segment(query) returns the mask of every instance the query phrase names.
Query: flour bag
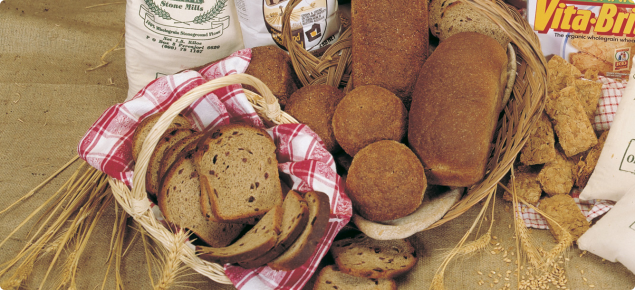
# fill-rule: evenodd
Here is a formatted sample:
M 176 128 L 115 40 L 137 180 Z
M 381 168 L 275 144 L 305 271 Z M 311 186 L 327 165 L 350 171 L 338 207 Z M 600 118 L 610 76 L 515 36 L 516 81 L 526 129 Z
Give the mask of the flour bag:
M 338 39 L 341 25 L 338 9 L 338 0 L 302 0 L 293 10 L 290 20 L 293 39 L 309 51 L 316 50 L 333 43 Z M 284 49 L 282 42 L 282 23 L 284 11 L 290 0 L 234 0 L 241 27 L 244 43 L 246 48 L 261 46 L 276 45 Z
M 125 46 L 126 70 L 129 82 L 128 99 L 132 98 L 136 93 L 153 80 L 164 75 L 170 75 L 185 69 L 196 67 L 227 56 L 236 51 L 244 48 L 234 0 L 127 0 L 125 20 Z

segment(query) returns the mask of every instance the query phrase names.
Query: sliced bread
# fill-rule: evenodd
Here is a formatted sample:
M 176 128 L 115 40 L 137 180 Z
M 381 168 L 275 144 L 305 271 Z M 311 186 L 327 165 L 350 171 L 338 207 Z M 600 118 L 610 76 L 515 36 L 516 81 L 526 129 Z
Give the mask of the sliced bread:
M 171 131 L 166 131 L 159 140 L 150 158 L 146 173 L 146 190 L 150 195 L 156 196 L 159 190 L 160 183 L 159 170 L 161 160 L 163 157 L 166 149 L 170 147 L 182 139 L 194 133 L 196 131 L 189 129 L 178 129 Z
M 292 245 L 285 252 L 275 259 L 267 264 L 271 269 L 278 270 L 289 271 L 297 268 L 304 264 L 311 256 L 327 230 L 330 213 L 330 206 L 329 197 L 323 192 L 312 191 L 305 194 L 304 198 L 308 204 L 309 212 L 309 219 L 304 230 Z
M 200 174 L 202 193 L 202 202 L 209 202 L 201 207 L 211 209 L 212 219 L 224 222 L 244 222 L 249 219 L 261 217 L 274 206 L 282 204 L 283 196 L 277 166 L 276 147 L 272 139 L 265 130 L 242 124 L 230 124 L 210 131 L 199 141 L 197 150 L 195 154 L 195 162 Z
M 474 32 L 486 35 L 493 38 L 507 51 L 507 45 L 511 40 L 505 31 L 484 14 L 469 4 L 458 1 L 450 4 L 444 8 L 439 21 L 440 31 L 439 40 L 443 41 L 456 34 L 463 32 Z
M 393 278 L 403 274 L 413 268 L 417 261 L 414 248 L 407 239 L 387 240 L 375 240 L 363 234 L 359 234 L 353 237 L 340 240 L 334 242 L 330 250 L 337 266 L 343 272 L 354 276 L 372 278 L 378 279 L 383 278 Z
M 397 290 L 396 282 L 391 279 L 378 279 L 358 277 L 341 272 L 335 265 L 328 265 L 321 270 L 314 285 L 313 290 L 332 290 L 336 289 L 341 290 Z
M 184 152 L 188 152 L 196 149 L 197 142 L 204 134 L 204 132 L 196 132 L 188 136 L 187 136 L 165 150 L 162 158 L 160 162 L 159 171 L 159 177 L 161 180 L 169 168 L 176 160 L 179 155 Z
M 428 23 L 431 34 L 439 38 L 441 34 L 440 21 L 444 14 L 445 9 L 449 7 L 455 3 L 461 0 L 431 0 L 429 4 L 429 21 Z
M 197 250 L 199 257 L 208 261 L 222 264 L 229 263 L 235 263 L 247 260 L 256 256 L 260 256 L 272 249 L 275 245 L 279 235 L 282 222 L 282 209 L 280 205 L 275 205 L 257 224 L 234 243 L 226 247 L 219 248 L 199 246 Z
M 228 245 L 235 239 L 236 239 L 243 229 L 244 225 L 232 223 L 219 223 L 206 220 L 201 213 L 199 203 L 200 188 L 197 171 L 192 160 L 192 154 L 181 157 L 176 161 L 166 174 L 162 187 L 157 197 L 159 207 L 166 220 L 182 228 L 188 229 L 202 241 L 212 247 L 223 247 Z
M 251 260 L 239 263 L 243 268 L 250 269 L 262 266 L 274 259 L 287 250 L 304 230 L 304 226 L 308 223 L 309 213 L 307 202 L 295 191 L 290 191 L 285 198 L 282 205 L 283 213 L 281 231 L 276 244 L 274 248 L 261 256 Z
M 132 156 L 134 161 L 136 161 L 141 150 L 143 143 L 146 139 L 147 135 L 156 123 L 163 113 L 164 112 L 160 112 L 149 116 L 142 120 L 137 127 L 133 135 L 132 142 Z M 168 127 L 166 131 L 172 131 L 178 129 L 187 129 L 191 128 L 191 124 L 184 116 L 178 115 Z

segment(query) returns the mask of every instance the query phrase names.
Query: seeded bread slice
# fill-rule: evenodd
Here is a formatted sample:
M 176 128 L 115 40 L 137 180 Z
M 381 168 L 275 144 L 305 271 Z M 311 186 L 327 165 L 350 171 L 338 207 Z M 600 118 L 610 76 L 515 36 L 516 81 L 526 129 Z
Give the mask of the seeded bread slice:
M 378 279 L 383 278 L 393 278 L 402 274 L 413 268 L 417 261 L 414 247 L 406 239 L 388 240 L 375 240 L 363 234 L 359 234 L 353 237 L 340 240 L 334 242 L 330 250 L 337 266 L 343 272 L 354 276 L 372 278 Z
M 146 173 L 146 191 L 150 194 L 155 196 L 158 193 L 160 184 L 159 169 L 161 160 L 163 157 L 166 150 L 167 149 L 179 141 L 195 132 L 190 129 L 178 129 L 171 131 L 166 131 L 159 140 L 152 155 L 151 155 Z
M 147 135 L 156 123 L 163 113 L 164 112 L 160 112 L 149 116 L 142 120 L 135 130 L 132 140 L 132 156 L 134 161 L 136 161 L 141 150 L 143 143 L 146 139 Z M 168 127 L 166 131 L 172 131 L 178 129 L 187 129 L 191 128 L 191 124 L 184 116 L 178 115 Z
M 198 175 L 190 154 L 184 156 L 176 161 L 166 174 L 162 187 L 157 197 L 159 207 L 166 220 L 180 227 L 188 229 L 196 235 L 200 240 L 213 247 L 223 247 L 229 245 L 241 232 L 244 226 L 240 224 L 220 223 L 205 220 L 200 211 L 199 201 L 200 189 Z
M 243 268 L 250 269 L 259 267 L 264 265 L 277 257 L 288 249 L 302 232 L 309 219 L 309 211 L 307 203 L 296 191 L 290 191 L 285 198 L 282 205 L 283 213 L 281 232 L 274 248 L 262 256 L 251 260 L 239 263 Z
M 212 214 L 212 219 L 224 222 L 243 222 L 248 219 L 262 216 L 273 207 L 282 203 L 283 198 L 277 165 L 276 152 L 276 147 L 272 139 L 265 130 L 242 124 L 230 124 L 210 131 L 199 141 L 197 151 L 195 155 L 195 162 L 200 173 L 202 192 L 205 196 L 201 201 L 210 203 L 203 208 L 210 207 Z
M 274 247 L 278 238 L 280 231 L 280 227 L 282 223 L 282 209 L 280 205 L 275 205 L 256 225 L 235 242 L 229 246 L 220 248 L 207 247 L 201 246 L 197 247 L 197 252 L 200 254 L 199 257 L 208 261 L 222 264 L 229 263 L 235 263 L 247 260 L 253 257 L 262 255 Z
M 490 19 L 487 16 L 470 5 L 461 1 L 457 1 L 447 6 L 444 9 L 439 20 L 440 31 L 439 40 L 443 41 L 458 33 L 465 32 L 474 32 L 486 35 L 493 38 L 507 51 L 507 45 L 511 40 L 504 30 Z
M 378 279 L 357 277 L 342 272 L 333 265 L 328 265 L 321 270 L 314 285 L 313 290 L 332 290 L 336 289 L 341 290 L 397 290 L 396 282 L 391 279 Z
M 289 271 L 297 268 L 305 263 L 311 256 L 327 230 L 330 213 L 330 208 L 329 197 L 323 192 L 312 191 L 305 194 L 304 198 L 308 204 L 309 212 L 309 219 L 303 232 L 289 248 L 288 250 L 272 261 L 267 264 L 271 269 L 278 270 Z
M 178 142 L 166 149 L 160 162 L 159 171 L 159 177 L 161 180 L 169 168 L 176 160 L 179 155 L 184 152 L 189 152 L 196 149 L 197 142 L 204 134 L 204 132 L 196 132 L 192 134 L 178 141 Z

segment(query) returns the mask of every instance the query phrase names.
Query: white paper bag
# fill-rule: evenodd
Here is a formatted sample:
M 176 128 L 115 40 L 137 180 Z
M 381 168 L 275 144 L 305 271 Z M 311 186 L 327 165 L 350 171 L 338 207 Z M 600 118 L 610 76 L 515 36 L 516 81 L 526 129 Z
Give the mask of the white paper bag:
M 577 242 L 579 249 L 588 251 L 612 262 L 619 262 L 635 274 L 635 187 L 631 187 L 627 192 L 625 196 L 617 202 L 613 208 L 579 238 Z
M 129 82 L 128 99 L 132 98 L 136 93 L 151 81 L 161 76 L 175 73 L 184 69 L 196 67 L 227 56 L 236 51 L 244 48 L 240 27 L 233 0 L 127 0 L 125 22 L 125 46 L 126 70 Z
M 605 199 L 614 201 L 618 201 L 631 187 L 635 186 L 635 71 L 635 67 L 631 70 L 629 81 L 626 87 L 615 116 L 602 151 L 597 164 L 586 186 L 582 191 L 580 198 L 584 200 L 597 199 Z

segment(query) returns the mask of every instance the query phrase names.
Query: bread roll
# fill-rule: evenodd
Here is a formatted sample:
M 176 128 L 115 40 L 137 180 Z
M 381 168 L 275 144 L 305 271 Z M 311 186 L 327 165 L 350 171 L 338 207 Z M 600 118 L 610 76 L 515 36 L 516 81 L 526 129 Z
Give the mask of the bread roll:
M 465 32 L 453 36 L 442 42 L 423 66 L 412 96 L 413 100 L 409 116 L 409 127 L 408 138 L 410 146 L 423 163 L 429 184 L 463 187 L 472 185 L 483 179 L 490 154 L 491 145 L 501 107 L 501 103 L 507 80 L 507 57 L 504 50 L 497 41 L 490 37 L 472 32 Z
M 354 87 L 366 85 L 376 85 L 387 89 L 398 96 L 409 109 L 411 93 L 420 69 L 428 55 L 428 0 L 414 1 L 403 0 L 391 1 L 358 0 L 351 2 L 352 16 L 352 63 L 353 70 L 352 74 Z

